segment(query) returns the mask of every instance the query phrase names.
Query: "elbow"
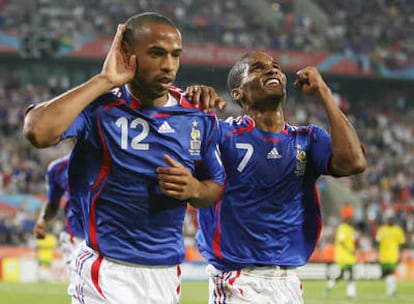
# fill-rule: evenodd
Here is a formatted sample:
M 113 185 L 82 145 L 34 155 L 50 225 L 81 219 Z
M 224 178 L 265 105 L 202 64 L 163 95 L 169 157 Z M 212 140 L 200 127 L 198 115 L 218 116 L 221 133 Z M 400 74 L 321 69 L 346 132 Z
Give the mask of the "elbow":
M 23 125 L 23 135 L 34 147 L 39 148 L 44 148 L 49 147 L 58 143 L 62 135 L 62 131 L 60 130 L 59 125 L 53 124 L 50 123 L 50 118 L 45 117 L 43 109 L 43 106 L 35 106 L 33 105 L 28 108 L 25 115 Z
M 353 159 L 351 168 L 352 166 L 353 172 L 350 174 L 359 174 L 365 171 L 367 167 L 366 150 L 364 146 L 361 146 L 361 150 L 358 151 L 358 152 Z
M 34 129 L 26 126 L 25 126 L 23 130 L 23 135 L 34 147 L 38 148 L 42 148 L 46 147 L 46 143 L 43 141 L 41 139 L 37 134 Z
M 363 156 L 359 157 L 357 157 L 351 160 L 347 161 L 344 160 L 331 163 L 331 169 L 330 171 L 333 176 L 337 177 L 341 177 L 359 174 L 364 172 L 366 170 L 367 166 L 366 158 Z
M 23 135 L 34 147 L 39 148 L 45 148 L 57 143 L 59 139 L 52 140 L 42 135 L 43 133 L 40 128 L 29 122 L 25 122 L 23 129 Z
M 367 162 L 365 157 L 360 157 L 359 159 L 353 162 L 351 166 L 350 166 L 352 170 L 351 170 L 350 174 L 358 174 L 362 173 L 366 170 L 367 166 Z

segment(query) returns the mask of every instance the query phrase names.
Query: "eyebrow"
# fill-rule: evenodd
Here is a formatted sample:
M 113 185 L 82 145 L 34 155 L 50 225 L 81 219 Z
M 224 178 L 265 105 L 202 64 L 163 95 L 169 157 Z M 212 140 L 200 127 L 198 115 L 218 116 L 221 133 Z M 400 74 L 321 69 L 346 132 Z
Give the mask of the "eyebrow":
M 149 48 L 149 50 L 154 51 L 161 51 L 168 52 L 168 50 L 166 48 L 158 46 L 153 46 Z M 183 49 L 181 48 L 176 48 L 171 51 L 171 53 L 175 53 L 177 52 L 182 53 Z
M 259 60 L 257 60 L 253 62 L 252 61 L 251 66 L 254 66 L 260 64 L 265 64 L 265 61 Z M 275 60 L 271 60 L 271 63 L 280 67 L 280 63 L 279 62 Z

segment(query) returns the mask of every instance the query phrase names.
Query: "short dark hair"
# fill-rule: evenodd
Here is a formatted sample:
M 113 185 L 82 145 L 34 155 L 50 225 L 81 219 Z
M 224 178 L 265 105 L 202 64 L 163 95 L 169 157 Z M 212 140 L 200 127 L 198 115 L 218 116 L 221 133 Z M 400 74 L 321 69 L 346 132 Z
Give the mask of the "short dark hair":
M 260 51 L 250 51 L 241 56 L 235 63 L 230 70 L 228 74 L 227 81 L 227 85 L 230 92 L 235 88 L 241 87 L 240 86 L 242 81 L 242 77 L 244 72 L 244 64 L 247 59 L 253 55 L 259 53 L 263 53 Z
M 154 23 L 167 25 L 177 29 L 177 26 L 167 17 L 159 13 L 155 12 L 147 12 L 138 14 L 131 17 L 125 22 L 126 28 L 124 35 L 124 39 L 129 45 L 133 45 L 140 37 L 140 31 L 143 25 L 149 23 Z

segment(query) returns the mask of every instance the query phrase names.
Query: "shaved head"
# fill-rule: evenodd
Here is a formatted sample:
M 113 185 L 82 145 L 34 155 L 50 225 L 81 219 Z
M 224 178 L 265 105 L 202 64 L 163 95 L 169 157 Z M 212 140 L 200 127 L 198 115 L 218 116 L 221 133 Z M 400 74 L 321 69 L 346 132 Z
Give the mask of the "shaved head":
M 154 12 L 147 12 L 130 17 L 126 22 L 126 29 L 124 35 L 124 40 L 131 46 L 135 46 L 136 42 L 140 40 L 142 36 L 142 32 L 144 25 L 150 23 L 166 25 L 171 27 L 175 29 L 179 32 L 175 24 L 168 18 L 158 13 Z

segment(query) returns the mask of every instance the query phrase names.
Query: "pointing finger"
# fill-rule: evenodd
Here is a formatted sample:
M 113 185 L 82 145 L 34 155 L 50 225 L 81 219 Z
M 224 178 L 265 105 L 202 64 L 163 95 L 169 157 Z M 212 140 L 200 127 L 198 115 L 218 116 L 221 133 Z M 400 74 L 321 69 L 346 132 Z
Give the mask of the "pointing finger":
M 163 157 L 163 158 L 166 162 L 166 163 L 172 167 L 176 168 L 180 168 L 184 166 L 183 165 L 175 160 L 171 158 L 171 157 L 166 154 Z

